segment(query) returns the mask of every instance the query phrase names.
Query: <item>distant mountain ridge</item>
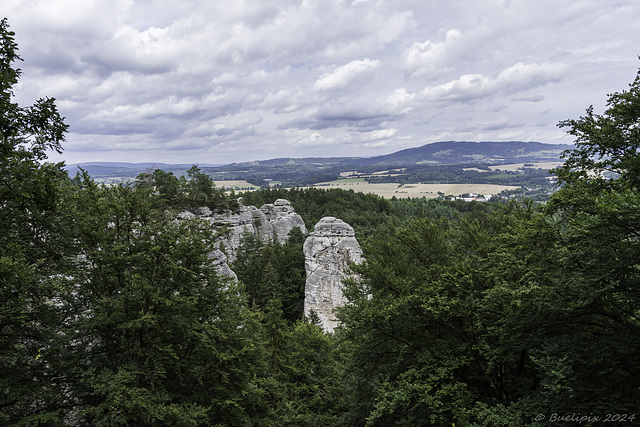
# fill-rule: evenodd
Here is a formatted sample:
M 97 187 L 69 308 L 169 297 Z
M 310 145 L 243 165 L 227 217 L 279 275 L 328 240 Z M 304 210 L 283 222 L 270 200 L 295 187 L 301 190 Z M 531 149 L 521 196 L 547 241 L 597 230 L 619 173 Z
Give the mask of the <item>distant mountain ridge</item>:
M 518 163 L 529 162 L 558 161 L 562 152 L 572 147 L 567 145 L 517 141 L 497 142 L 444 141 L 443 141 L 424 145 L 419 147 L 406 149 L 386 155 L 374 157 L 361 160 L 366 164 L 370 165 L 381 164 L 441 164 L 480 163 Z
M 471 163 L 494 164 L 558 161 L 562 152 L 573 147 L 572 145 L 517 141 L 497 142 L 443 141 L 428 144 L 418 147 L 406 149 L 385 155 L 370 157 L 301 158 L 281 158 L 259 161 L 236 163 L 221 167 L 226 168 L 242 166 L 282 166 L 287 164 L 296 165 L 351 166 L 361 166 L 382 165 L 395 166 L 421 164 L 448 165 Z
M 214 165 L 202 163 L 194 163 L 210 172 L 221 172 L 237 170 L 242 168 L 301 167 L 316 169 L 374 166 L 439 165 L 474 164 L 497 164 L 551 162 L 560 160 L 562 152 L 573 147 L 572 145 L 552 144 L 537 142 L 511 141 L 501 142 L 442 141 L 402 150 L 385 155 L 370 157 L 339 157 L 279 158 L 221 165 Z M 87 162 L 69 165 L 65 168 L 72 174 L 80 167 L 87 171 L 93 177 L 109 177 L 113 176 L 134 177 L 140 173 L 153 168 L 161 169 L 183 175 L 192 164 L 138 163 L 110 162 Z
M 91 177 L 95 178 L 114 177 L 134 177 L 143 172 L 154 169 L 159 169 L 176 172 L 185 171 L 192 167 L 192 164 L 170 164 L 154 162 L 135 163 L 119 162 L 83 162 L 81 163 L 66 165 L 65 168 L 69 174 L 73 175 L 81 169 L 87 171 Z M 199 167 L 218 167 L 222 164 L 214 164 L 200 163 Z

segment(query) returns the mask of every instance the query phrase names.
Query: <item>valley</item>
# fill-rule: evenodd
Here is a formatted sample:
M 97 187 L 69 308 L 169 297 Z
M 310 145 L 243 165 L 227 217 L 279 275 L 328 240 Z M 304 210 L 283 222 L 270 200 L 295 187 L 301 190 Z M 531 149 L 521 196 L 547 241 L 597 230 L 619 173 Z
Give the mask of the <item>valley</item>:
M 553 191 L 555 182 L 548 170 L 560 165 L 561 153 L 572 146 L 519 141 L 503 142 L 458 142 L 450 141 L 434 143 L 381 156 L 366 158 L 283 158 L 222 165 L 202 164 L 199 168 L 215 181 L 216 185 L 238 193 L 264 188 L 339 188 L 378 195 L 387 198 L 427 198 L 460 197 L 464 195 L 491 195 L 504 198 L 527 197 L 544 202 Z M 180 165 L 145 163 L 134 164 L 120 163 L 112 164 L 96 162 L 65 167 L 71 176 L 82 167 L 96 181 L 108 184 L 117 184 L 131 181 L 140 174 L 156 168 L 179 176 L 185 175 L 189 165 Z

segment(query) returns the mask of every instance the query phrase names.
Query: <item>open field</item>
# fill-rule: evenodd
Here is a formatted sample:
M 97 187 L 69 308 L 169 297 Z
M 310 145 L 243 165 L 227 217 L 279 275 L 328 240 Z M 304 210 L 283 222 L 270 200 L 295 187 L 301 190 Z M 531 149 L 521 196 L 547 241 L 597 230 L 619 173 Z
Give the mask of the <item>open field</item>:
M 519 186 L 500 185 L 490 184 L 406 184 L 396 189 L 396 197 L 420 197 L 424 196 L 428 198 L 433 198 L 438 197 L 438 192 L 448 195 L 458 196 L 471 193 L 486 195 L 494 195 L 504 190 L 514 190 L 519 188 Z
M 343 179 L 339 180 L 318 184 L 313 187 L 326 188 L 340 188 L 348 190 L 350 189 L 359 192 L 376 194 L 385 198 L 397 197 L 398 198 L 419 198 L 423 197 L 430 198 L 438 198 L 438 191 L 447 195 L 458 196 L 469 193 L 480 194 L 486 195 L 490 194 L 494 195 L 504 190 L 513 190 L 519 188 L 518 186 L 499 185 L 489 184 L 409 184 L 401 185 L 397 183 L 380 183 L 372 184 L 356 180 Z

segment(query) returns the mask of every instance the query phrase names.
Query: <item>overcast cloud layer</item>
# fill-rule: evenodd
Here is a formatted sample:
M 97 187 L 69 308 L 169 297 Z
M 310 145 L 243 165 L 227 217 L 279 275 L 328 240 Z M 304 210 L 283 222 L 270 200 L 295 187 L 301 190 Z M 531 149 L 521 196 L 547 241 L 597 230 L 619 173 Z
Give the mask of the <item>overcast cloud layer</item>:
M 2 0 L 2 10 L 17 38 L 23 74 L 15 95 L 20 105 L 28 105 L 41 96 L 53 96 L 70 127 L 64 154 L 52 160 L 193 163 L 224 163 L 283 157 L 371 156 L 443 140 L 518 140 L 571 144 L 572 139 L 556 126 L 560 120 L 579 117 L 591 103 L 601 113 L 608 93 L 626 89 L 640 67 L 640 4 L 635 0 L 393 0 L 313 1 L 301 0 L 158 0 Z

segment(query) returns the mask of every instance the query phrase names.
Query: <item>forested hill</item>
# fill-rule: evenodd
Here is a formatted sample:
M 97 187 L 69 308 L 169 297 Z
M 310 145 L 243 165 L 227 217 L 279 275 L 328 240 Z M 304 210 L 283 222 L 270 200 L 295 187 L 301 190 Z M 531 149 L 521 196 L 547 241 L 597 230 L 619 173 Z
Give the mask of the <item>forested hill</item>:
M 497 142 L 486 141 L 480 142 L 458 141 L 442 141 L 428 144 L 391 153 L 386 155 L 371 157 L 300 158 L 280 158 L 261 161 L 247 162 L 223 166 L 219 169 L 234 169 L 240 166 L 254 166 L 270 167 L 288 165 L 325 167 L 354 167 L 374 165 L 387 165 L 400 166 L 420 164 L 449 165 L 475 163 L 494 164 L 534 162 L 558 161 L 562 152 L 573 147 L 569 145 L 519 141 Z
M 465 163 L 513 163 L 555 161 L 559 159 L 562 152 L 571 147 L 561 144 L 549 144 L 538 142 L 511 141 L 507 142 L 484 142 L 449 141 L 427 144 L 419 147 L 402 150 L 388 155 L 359 160 L 365 165 L 389 164 L 387 165 L 440 164 L 445 165 Z
M 427 144 L 422 146 L 403 150 L 381 156 L 372 157 L 292 158 L 279 158 L 217 166 L 194 162 L 211 173 L 251 168 L 275 168 L 284 166 L 289 168 L 304 167 L 315 169 L 323 169 L 330 167 L 346 169 L 356 167 L 382 165 L 405 166 L 420 164 L 449 165 L 478 163 L 483 164 L 495 164 L 558 161 L 562 152 L 573 147 L 568 145 L 518 141 L 502 142 L 488 142 L 447 141 Z M 190 165 L 165 164 L 159 163 L 118 163 L 93 162 L 77 165 L 69 165 L 65 168 L 74 175 L 79 165 L 93 177 L 128 176 L 132 178 L 150 168 L 157 168 L 179 174 L 184 173 Z

